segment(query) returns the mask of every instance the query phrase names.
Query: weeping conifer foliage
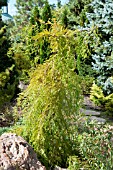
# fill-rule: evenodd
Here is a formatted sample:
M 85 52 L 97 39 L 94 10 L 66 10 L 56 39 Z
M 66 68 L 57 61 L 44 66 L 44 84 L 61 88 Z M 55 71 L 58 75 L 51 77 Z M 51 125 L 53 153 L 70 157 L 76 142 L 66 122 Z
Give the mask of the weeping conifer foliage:
M 56 165 L 62 166 L 66 166 L 66 162 L 69 155 L 76 152 L 74 145 L 76 144 L 76 136 L 77 130 L 70 125 L 78 121 L 79 116 L 79 112 L 81 100 L 81 95 L 80 84 L 78 76 L 74 73 L 75 61 L 73 54 L 73 49 L 71 46 L 71 41 L 74 35 L 66 30 L 63 30 L 61 26 L 56 23 L 54 23 L 51 28 L 51 32 L 46 30 L 42 32 L 37 34 L 34 38 L 37 43 L 43 40 L 44 35 L 50 42 L 50 46 L 53 53 L 52 54 L 49 60 L 39 66 L 35 71 L 28 87 L 24 93 L 20 95 L 20 97 L 18 100 L 18 107 L 21 107 L 21 110 L 24 115 L 24 119 L 23 124 L 24 128 L 23 131 L 23 135 L 32 145 L 34 149 L 37 153 L 42 162 L 48 167 Z

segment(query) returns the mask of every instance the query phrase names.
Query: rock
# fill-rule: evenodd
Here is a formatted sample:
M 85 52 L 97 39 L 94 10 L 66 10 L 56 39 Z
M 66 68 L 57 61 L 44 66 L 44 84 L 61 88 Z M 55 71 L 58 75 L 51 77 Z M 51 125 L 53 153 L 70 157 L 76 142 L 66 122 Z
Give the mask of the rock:
M 100 112 L 98 111 L 96 111 L 88 109 L 81 109 L 80 111 L 86 115 L 87 116 L 100 116 Z
M 84 96 L 84 99 L 83 104 L 87 110 L 88 109 L 99 110 L 102 110 L 102 107 L 96 105 L 91 101 L 89 96 L 85 95 L 87 96 Z
M 56 170 L 68 170 L 66 168 L 62 168 L 58 166 L 57 166 L 53 169 Z
M 31 146 L 21 137 L 16 135 L 17 134 L 9 133 L 5 133 L 1 135 L 0 140 L 0 170 L 33 170 L 46 170 L 46 169 L 40 162 L 37 158 L 36 154 L 33 150 Z
M 95 121 L 99 124 L 103 124 L 107 121 L 103 118 L 98 117 L 94 116 L 91 116 L 90 119 L 91 121 Z
M 29 86 L 27 85 L 22 81 L 19 81 L 18 88 L 22 91 L 24 90 Z

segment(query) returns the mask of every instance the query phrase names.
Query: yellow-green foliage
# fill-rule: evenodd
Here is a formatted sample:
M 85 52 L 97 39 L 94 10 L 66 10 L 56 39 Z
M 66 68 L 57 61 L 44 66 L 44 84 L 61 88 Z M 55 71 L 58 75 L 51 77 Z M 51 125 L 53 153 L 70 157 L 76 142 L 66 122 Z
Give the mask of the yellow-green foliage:
M 90 99 L 97 105 L 102 105 L 103 104 L 104 106 L 105 102 L 105 97 L 103 93 L 102 89 L 95 84 L 93 84 L 91 88 L 91 92 Z
M 109 95 L 107 96 L 106 97 L 106 101 L 105 106 L 107 113 L 108 111 L 111 116 L 113 114 L 113 93 Z
M 106 108 L 104 109 L 110 113 L 108 114 L 112 114 L 113 112 L 113 94 L 112 94 L 105 96 L 101 88 L 99 87 L 95 84 L 94 83 L 91 89 L 91 93 L 90 98 L 95 104 L 100 105 L 102 105 Z
M 83 168 L 83 169 L 90 170 L 90 165 L 89 165 L 87 160 L 83 159 L 85 160 L 83 160 L 77 156 L 75 154 L 74 156 L 70 156 L 68 160 L 69 161 L 69 165 L 68 170 L 79 170 Z
M 24 70 L 29 70 L 31 66 L 30 63 L 30 61 L 27 56 L 23 55 L 25 54 L 21 52 L 20 53 L 16 53 L 13 58 L 15 59 L 16 66 L 19 72 L 20 71 L 23 69 Z
M 54 24 L 51 32 L 45 31 L 42 33 L 44 34 L 40 33 L 34 38 L 38 41 L 45 36 L 49 37 L 51 47 L 53 52 L 51 58 L 42 65 L 38 66 L 36 70 L 33 75 L 29 85 L 25 92 L 20 96 L 18 105 L 21 107 L 22 111 L 25 128 L 24 127 L 23 135 L 33 147 L 36 152 L 41 160 L 47 167 L 55 165 L 65 166 L 67 159 L 70 155 L 75 153 L 75 148 L 76 142 L 72 140 L 77 137 L 75 127 L 70 126 L 77 121 L 79 116 L 79 112 L 81 100 L 81 95 L 80 84 L 78 76 L 74 73 L 73 69 L 75 65 L 74 57 L 72 54 L 71 46 L 71 42 L 73 39 L 73 35 L 69 32 L 67 30 L 63 30 L 59 25 Z

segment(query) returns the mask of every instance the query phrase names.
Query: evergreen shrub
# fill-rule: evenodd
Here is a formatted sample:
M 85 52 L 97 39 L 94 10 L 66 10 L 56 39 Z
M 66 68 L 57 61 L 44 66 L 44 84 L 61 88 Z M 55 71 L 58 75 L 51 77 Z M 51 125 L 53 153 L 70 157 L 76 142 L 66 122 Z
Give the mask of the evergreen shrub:
M 90 99 L 97 105 L 101 106 L 101 105 L 105 106 L 105 97 L 101 88 L 95 84 L 93 84 L 91 88 L 91 90 Z
M 113 93 L 109 95 L 105 96 L 104 93 L 100 87 L 95 84 L 93 84 L 91 88 L 90 94 L 90 98 L 95 104 L 103 107 L 103 112 L 104 110 L 106 114 L 111 115 L 113 114 Z
M 86 12 L 87 12 L 91 11 L 90 7 L 87 5 L 89 4 L 93 1 L 91 0 L 69 0 L 68 4 L 67 5 L 69 10 L 68 17 L 69 23 L 68 21 L 69 25 L 69 28 L 74 29 L 78 28 L 77 27 L 81 28 L 79 27 L 84 27 L 85 25 L 88 21 L 86 14 Z
M 33 0 L 31 3 L 31 5 L 29 1 L 28 3 L 30 6 L 29 17 L 30 18 L 29 21 L 28 20 L 25 26 L 25 22 L 17 33 L 16 31 L 18 30 L 17 26 L 12 28 L 11 33 L 12 33 L 10 38 L 12 42 L 12 47 L 10 48 L 9 55 L 10 57 L 14 58 L 19 74 L 19 79 L 23 79 L 25 83 L 26 82 L 28 81 L 30 74 L 35 67 L 39 64 L 41 63 L 42 64 L 45 60 L 49 58 L 50 54 L 50 47 L 49 40 L 44 37 L 43 38 L 37 45 L 34 40 L 33 37 L 44 29 L 50 29 L 51 24 L 50 23 L 52 17 L 50 5 L 46 1 L 44 7 L 43 4 L 45 3 L 41 2 L 43 7 L 42 10 L 36 6 L 33 7 L 31 11 L 31 6 L 37 2 Z M 22 9 L 23 13 L 24 12 L 26 4 L 23 4 L 23 2 L 20 2 L 20 6 L 19 5 L 18 8 L 20 14 Z M 18 26 L 18 23 L 17 18 L 21 16 L 20 15 L 19 13 L 19 16 L 16 16 L 15 18 Z M 26 15 L 24 19 L 24 16 L 22 19 L 24 20 L 26 17 Z M 19 1 L 17 1 L 18 6 L 19 4 Z M 22 5 L 22 6 L 21 10 L 20 7 Z M 41 5 L 40 3 L 39 7 Z
M 75 47 L 75 51 L 76 65 L 78 73 L 80 76 L 84 76 L 89 75 L 91 77 L 95 75 L 95 71 L 92 68 L 92 64 L 93 60 L 92 55 L 95 51 L 100 43 L 99 35 L 98 34 L 98 30 L 96 28 L 86 29 L 82 28 L 84 29 L 79 29 L 75 30 L 75 39 L 74 43 Z
M 12 98 L 14 97 L 16 90 L 18 82 L 15 75 L 13 74 L 15 74 L 15 70 L 14 65 L 12 67 L 8 68 L 7 68 L 5 72 L 1 72 L 0 75 L 0 105 L 1 107 L 3 103 L 4 104 L 11 101 Z
M 8 56 L 7 53 L 11 44 L 6 33 L 6 27 L 2 27 L 0 30 L 0 107 L 4 104 L 11 101 L 11 100 L 14 96 L 16 92 L 17 82 L 18 82 L 17 77 L 18 76 L 15 65 L 14 59 Z
M 98 33 L 100 36 L 100 43 L 97 47 L 94 53 L 92 53 L 93 63 L 93 68 L 96 72 L 97 76 L 97 85 L 101 87 L 105 95 L 109 95 L 109 94 L 113 93 L 113 78 L 112 74 L 113 70 L 113 53 L 112 55 L 113 47 L 113 4 L 112 0 L 104 0 L 106 1 L 100 0 L 95 0 L 89 5 L 92 9 L 93 10 L 86 14 L 88 19 L 88 24 L 86 25 L 90 28 L 94 27 L 98 28 Z
M 99 43 L 99 38 L 97 29 L 94 28 L 86 30 L 84 29 L 79 29 L 75 30 L 75 39 L 73 43 L 73 46 L 75 49 L 73 53 L 75 56 L 76 61 L 76 65 L 75 72 L 80 76 L 81 80 L 81 85 L 83 90 L 83 94 L 87 94 L 86 95 L 90 93 L 90 90 L 94 80 L 95 80 L 95 76 L 96 72 L 92 69 L 92 63 L 93 61 L 92 54 L 95 50 Z

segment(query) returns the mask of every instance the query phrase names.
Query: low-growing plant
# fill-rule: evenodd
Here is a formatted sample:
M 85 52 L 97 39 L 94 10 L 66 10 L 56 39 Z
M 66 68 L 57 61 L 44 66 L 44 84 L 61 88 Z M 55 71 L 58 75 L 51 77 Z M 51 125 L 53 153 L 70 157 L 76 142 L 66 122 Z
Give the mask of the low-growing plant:
M 96 105 L 103 106 L 103 108 L 106 114 L 113 115 L 113 93 L 109 95 L 105 96 L 105 95 L 100 87 L 95 84 L 93 84 L 91 88 L 90 98 Z
M 96 105 L 105 105 L 105 97 L 102 90 L 99 86 L 94 83 L 91 88 L 90 100 L 91 99 Z
M 113 168 L 113 154 L 112 135 L 112 127 L 111 127 L 108 125 L 102 125 L 95 123 L 97 122 L 90 121 L 90 122 L 86 120 L 86 121 L 84 124 L 84 128 L 79 132 L 78 139 L 79 146 L 78 147 L 79 157 L 75 155 L 76 156 L 70 156 L 68 160 L 69 161 L 69 165 L 68 169 L 71 170 L 78 170 L 82 169 L 95 170 L 112 170 Z
M 111 139 L 112 137 L 112 130 L 109 126 L 101 127 L 99 125 L 98 125 L 93 126 L 89 131 L 89 133 L 84 132 L 81 137 L 80 150 L 81 153 L 84 157 L 89 163 L 90 167 L 91 170 L 96 169 L 100 169 L 105 170 L 109 169 L 112 170 L 113 166 L 113 156 L 112 148 L 113 148 Z
M 10 128 L 8 127 L 0 127 L 0 136 L 4 133 L 9 131 Z
M 106 99 L 105 107 L 106 111 L 106 115 L 107 114 L 111 116 L 113 116 L 113 93 L 111 94 L 107 96 L 106 96 L 105 100 Z
M 69 165 L 68 170 L 76 170 L 74 169 L 79 170 L 81 169 L 88 170 L 86 169 L 90 170 L 90 166 L 87 161 L 82 159 L 82 156 L 81 158 L 76 156 L 75 154 L 74 156 L 70 156 L 68 160 L 69 161 Z

